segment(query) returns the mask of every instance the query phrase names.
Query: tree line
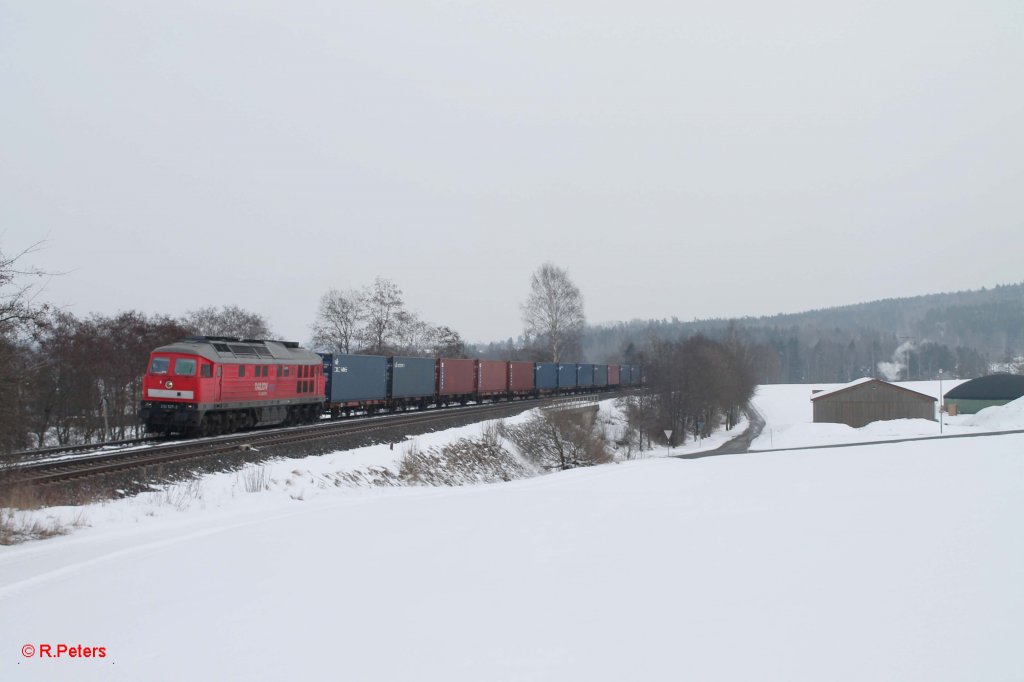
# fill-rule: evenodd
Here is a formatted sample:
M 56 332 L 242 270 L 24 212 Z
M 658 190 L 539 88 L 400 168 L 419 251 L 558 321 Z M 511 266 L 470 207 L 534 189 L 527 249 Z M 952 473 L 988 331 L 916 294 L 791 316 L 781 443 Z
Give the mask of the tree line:
M 196 309 L 179 318 L 131 311 L 112 316 L 96 315 L 81 317 L 48 308 L 34 310 L 0 333 L 0 383 L 7 397 L 0 412 L 0 450 L 39 447 L 51 441 L 60 445 L 128 438 L 140 435 L 136 414 L 142 399 L 142 381 L 152 349 L 192 335 L 228 335 L 262 339 L 270 332 L 265 318 L 235 306 Z
M 321 352 L 417 356 L 466 357 L 466 346 L 459 333 L 447 325 L 431 325 L 406 307 L 401 289 L 391 280 L 377 277 L 372 285 L 347 289 L 331 289 L 321 297 L 313 330 L 313 347 Z
M 673 431 L 670 440 L 673 445 L 683 444 L 689 438 L 706 437 L 720 426 L 730 429 L 739 421 L 740 415 L 752 397 L 757 384 L 752 349 L 735 337 L 725 340 L 719 340 L 697 335 L 684 339 L 655 341 L 639 355 L 644 367 L 647 391 L 628 400 L 627 413 L 631 427 L 639 432 L 641 440 L 646 436 L 648 441 L 665 442 L 664 430 Z
M 234 305 L 194 309 L 179 317 L 130 311 L 111 316 L 101 315 L 78 316 L 39 302 L 39 282 L 49 274 L 24 264 L 39 244 L 9 256 L 0 251 L 0 392 L 0 451 L 128 438 L 141 435 L 137 416 L 149 354 L 156 348 L 190 336 L 222 336 L 255 339 L 276 338 L 265 317 Z M 313 327 L 313 349 L 325 351 L 465 357 L 465 346 L 459 334 L 449 327 L 429 325 L 405 306 L 400 289 L 390 280 L 379 278 L 371 286 L 347 291 L 332 290 L 323 296 Z

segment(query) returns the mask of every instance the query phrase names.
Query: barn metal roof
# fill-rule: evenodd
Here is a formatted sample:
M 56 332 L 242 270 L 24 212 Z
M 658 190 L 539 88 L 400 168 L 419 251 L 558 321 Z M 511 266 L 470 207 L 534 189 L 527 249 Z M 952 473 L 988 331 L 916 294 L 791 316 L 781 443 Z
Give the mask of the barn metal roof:
M 811 396 L 812 401 L 841 393 L 869 383 L 874 383 L 887 388 L 904 392 L 923 400 L 925 399 L 935 401 L 935 397 L 894 384 L 877 379 L 868 377 L 864 377 L 843 386 L 828 390 L 819 392 Z
M 1024 376 L 1000 373 L 981 377 L 966 382 L 957 386 L 945 394 L 946 398 L 960 399 L 991 400 L 1013 400 L 1024 396 Z

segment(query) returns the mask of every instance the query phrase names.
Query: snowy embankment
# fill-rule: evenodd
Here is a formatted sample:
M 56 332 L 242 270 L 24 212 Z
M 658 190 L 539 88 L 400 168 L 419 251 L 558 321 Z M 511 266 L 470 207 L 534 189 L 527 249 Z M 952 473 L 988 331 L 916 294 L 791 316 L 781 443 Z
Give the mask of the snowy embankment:
M 539 415 L 535 408 L 515 417 L 418 435 L 400 443 L 375 445 L 310 457 L 273 459 L 232 472 L 207 474 L 194 480 L 164 485 L 157 491 L 81 506 L 50 507 L 29 511 L 5 510 L 9 517 L 1 520 L 18 529 L 40 528 L 46 536 L 50 529 L 77 533 L 123 523 L 153 524 L 158 518 L 176 519 L 186 513 L 205 513 L 220 509 L 243 512 L 275 504 L 306 501 L 324 497 L 365 494 L 370 489 L 384 487 L 494 483 L 540 475 L 546 473 L 517 450 L 517 446 L 494 432 L 499 424 L 516 427 Z M 615 399 L 598 402 L 597 427 L 618 459 L 666 456 L 664 447 L 644 452 L 617 443 L 627 426 Z M 670 451 L 672 455 L 714 449 L 747 427 L 745 420 L 728 432 L 722 429 L 703 441 L 691 441 Z
M 212 679 L 505 680 L 521 679 L 646 680 L 1015 680 L 1024 664 L 1018 641 L 1024 625 L 1024 549 L 1018 523 L 1024 512 L 1024 434 L 687 460 L 643 459 L 489 485 L 472 485 L 529 464 L 516 458 L 491 475 L 471 467 L 463 471 L 463 487 L 397 486 L 407 451 L 434 452 L 455 441 L 486 437 L 488 427 L 480 425 L 417 437 L 415 443 L 276 462 L 171 487 L 164 491 L 87 507 L 86 528 L 64 537 L 0 549 L 0 614 L 0 652 L 5 679 Z M 806 385 L 800 400 L 787 407 L 780 391 L 759 393 L 759 408 L 775 424 L 809 398 Z M 40 658 L 42 644 L 105 647 L 103 659 Z M 1013 405 L 976 418 L 1004 426 L 1024 409 Z M 603 403 L 599 418 L 612 439 L 621 425 L 617 411 Z

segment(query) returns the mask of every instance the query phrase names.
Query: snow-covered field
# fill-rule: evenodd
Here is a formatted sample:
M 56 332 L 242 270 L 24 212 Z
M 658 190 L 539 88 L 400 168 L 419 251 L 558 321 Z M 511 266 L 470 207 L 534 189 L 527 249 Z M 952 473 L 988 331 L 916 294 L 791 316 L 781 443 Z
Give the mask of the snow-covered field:
M 653 457 L 504 483 L 456 487 L 365 487 L 366 481 L 395 467 L 403 447 L 381 447 L 272 464 L 86 509 L 86 527 L 64 537 L 0 548 L 0 662 L 4 680 L 31 679 L 675 680 L 1020 680 L 1024 662 L 1019 633 L 1024 632 L 1024 434 L 681 460 Z M 777 440 L 787 429 L 807 430 L 810 387 L 765 387 L 756 400 Z M 25 658 L 23 645 L 104 646 L 104 658 Z M 420 448 L 481 434 L 478 425 L 421 437 Z M 989 421 L 1017 424 L 1024 410 L 1002 407 Z

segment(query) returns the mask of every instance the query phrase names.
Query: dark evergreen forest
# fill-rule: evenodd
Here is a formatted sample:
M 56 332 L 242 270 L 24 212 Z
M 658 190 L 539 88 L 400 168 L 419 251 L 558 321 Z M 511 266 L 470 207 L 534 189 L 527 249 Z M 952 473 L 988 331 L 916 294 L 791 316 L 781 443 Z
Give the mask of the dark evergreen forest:
M 756 318 L 694 320 L 686 323 L 678 319 L 642 320 L 588 327 L 581 342 L 585 356 L 594 362 L 639 361 L 655 341 L 680 340 L 700 335 L 713 339 L 741 342 L 750 349 L 758 383 L 845 382 L 864 376 L 903 380 L 936 379 L 941 368 L 945 377 L 971 378 L 995 371 L 1024 372 L 1024 283 L 986 289 L 885 300 L 846 306 Z

